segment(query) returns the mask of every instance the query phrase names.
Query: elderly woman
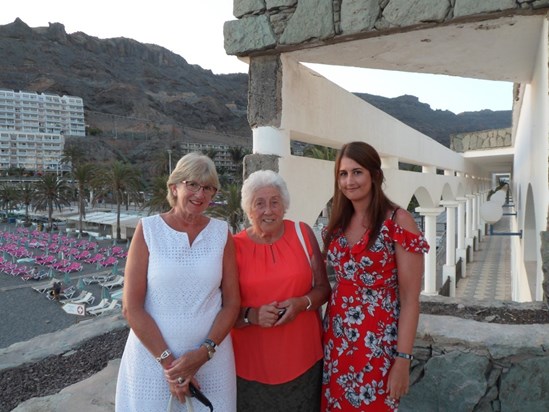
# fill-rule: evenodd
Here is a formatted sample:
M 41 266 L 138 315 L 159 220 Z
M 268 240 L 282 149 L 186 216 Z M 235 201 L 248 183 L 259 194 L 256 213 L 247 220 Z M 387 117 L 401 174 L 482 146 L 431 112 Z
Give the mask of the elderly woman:
M 183 403 L 190 394 L 189 386 L 191 382 L 208 397 L 217 411 L 236 411 L 236 385 L 233 350 L 229 333 L 238 315 L 240 300 L 234 243 L 226 222 L 209 218 L 203 214 L 217 191 L 219 183 L 214 164 L 207 156 L 192 153 L 181 158 L 167 182 L 168 194 L 167 198 L 173 208 L 166 213 L 144 218 L 138 224 L 130 249 L 125 270 L 123 310 L 131 329 L 121 361 L 116 392 L 116 411 L 166 411 L 170 402 L 174 411 L 185 408 L 171 400 L 170 395 Z M 202 406 L 193 400 L 195 410 Z
M 298 411 L 319 411 L 322 366 L 321 323 L 318 309 L 328 300 L 330 288 L 322 255 L 312 229 L 302 222 L 297 227 L 293 221 L 283 219 L 290 202 L 289 195 L 285 182 L 279 175 L 270 170 L 253 172 L 244 183 L 242 190 L 242 207 L 252 225 L 235 236 L 235 243 L 240 284 L 241 302 L 240 315 L 232 332 L 237 374 L 237 400 L 239 412 Z M 300 242 L 300 234 L 305 242 Z

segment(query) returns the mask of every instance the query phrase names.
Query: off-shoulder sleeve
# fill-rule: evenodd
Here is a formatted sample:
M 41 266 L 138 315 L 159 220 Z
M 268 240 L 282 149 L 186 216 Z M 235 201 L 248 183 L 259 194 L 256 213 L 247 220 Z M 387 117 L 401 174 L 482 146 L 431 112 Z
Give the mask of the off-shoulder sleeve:
M 429 251 L 430 247 L 428 243 L 422 233 L 418 234 L 415 234 L 406 230 L 399 225 L 393 222 L 394 227 L 393 238 L 394 241 L 399 244 L 407 251 L 414 253 L 426 253 Z

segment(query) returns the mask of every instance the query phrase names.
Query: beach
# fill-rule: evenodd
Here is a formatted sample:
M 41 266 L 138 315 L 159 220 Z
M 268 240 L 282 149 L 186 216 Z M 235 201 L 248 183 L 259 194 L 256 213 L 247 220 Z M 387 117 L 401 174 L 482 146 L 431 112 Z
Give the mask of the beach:
M 128 331 L 120 309 L 96 317 L 92 315 L 81 316 L 67 313 L 63 308 L 62 301 L 49 300 L 45 294 L 35 290 L 52 283 L 53 279 L 48 278 L 38 281 L 32 279 L 26 280 L 0 271 L 0 310 L 4 316 L 0 326 L 0 387 L 1 393 L 0 410 L 11 410 L 27 399 L 58 393 L 61 389 L 90 377 L 107 366 L 109 361 L 120 358 Z M 97 304 L 105 293 L 99 284 L 82 285 L 82 279 L 97 275 L 105 275 L 114 272 L 123 275 L 126 258 L 119 258 L 115 269 L 82 262 L 82 270 L 66 275 L 59 271 L 52 271 L 56 279 L 76 289 L 75 296 L 81 293 L 77 286 L 93 294 L 95 300 L 91 305 Z M 113 239 L 88 239 L 98 244 L 94 252 L 112 250 Z M 1 224 L 0 233 L 16 233 L 16 224 Z M 3 260 L 11 260 L 15 263 L 17 259 L 2 253 Z M 42 250 L 29 248 L 35 256 L 43 254 Z M 35 262 L 24 263 L 30 268 L 35 267 Z M 120 291 L 122 287 L 115 287 L 110 292 Z M 71 242 L 75 245 L 76 239 L 73 233 Z M 2 245 L 11 244 L 3 238 Z M 126 248 L 125 243 L 118 247 Z

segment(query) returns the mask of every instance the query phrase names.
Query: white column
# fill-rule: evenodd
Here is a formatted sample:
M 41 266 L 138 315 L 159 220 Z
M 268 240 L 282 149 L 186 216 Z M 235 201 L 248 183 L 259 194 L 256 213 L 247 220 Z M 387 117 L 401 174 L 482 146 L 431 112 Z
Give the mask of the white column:
M 456 235 L 456 209 L 458 206 L 458 201 L 441 201 L 439 205 L 446 207 L 446 262 L 443 268 L 443 283 L 449 276 L 450 280 L 450 297 L 455 297 L 456 281 L 456 241 L 455 243 Z
M 475 198 L 474 202 L 475 208 L 475 236 L 476 236 L 478 240 L 477 245 L 482 240 L 482 236 L 480 224 L 480 206 L 482 199 L 482 193 L 478 192 L 479 193 L 475 193 Z
M 465 213 L 466 197 L 457 197 L 456 200 L 458 202 L 457 229 L 457 241 L 456 258 L 461 259 L 462 263 L 461 265 L 462 269 L 461 277 L 466 277 L 466 257 L 465 234 Z
M 430 249 L 425 258 L 424 287 L 423 294 L 433 295 L 437 294 L 436 285 L 436 217 L 445 209 L 441 208 L 425 208 L 419 207 L 414 210 L 424 216 L 425 222 L 425 237 L 430 246 Z
M 283 130 L 268 126 L 253 128 L 253 154 L 277 155 L 283 157 L 290 156 L 291 153 L 290 148 L 290 134 Z
M 480 194 L 479 216 L 479 227 L 481 234 L 481 236 L 485 237 L 487 235 L 486 230 L 486 223 L 482 218 L 480 214 L 480 209 L 482 206 L 486 201 L 487 195 L 487 191 L 483 190 Z
M 467 200 L 466 203 L 465 236 L 465 241 L 466 247 L 470 247 L 470 251 L 471 261 L 474 251 L 474 245 L 473 222 L 473 203 L 474 195 L 469 194 L 465 196 Z

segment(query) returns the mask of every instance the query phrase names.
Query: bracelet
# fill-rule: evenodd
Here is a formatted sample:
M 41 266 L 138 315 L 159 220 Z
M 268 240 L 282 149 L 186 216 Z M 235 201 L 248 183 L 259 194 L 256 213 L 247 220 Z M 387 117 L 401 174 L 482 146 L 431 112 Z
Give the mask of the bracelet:
M 156 361 L 160 363 L 171 355 L 172 355 L 172 353 L 168 348 L 161 353 L 159 357 L 156 357 Z
M 414 357 L 413 355 L 401 352 L 396 352 L 396 357 L 404 358 L 405 359 L 410 360 L 410 361 L 414 359 Z
M 306 311 L 309 311 L 310 310 L 312 306 L 312 302 L 309 296 L 308 295 L 304 295 L 307 300 L 308 300 L 308 304 L 306 308 Z
M 244 313 L 244 317 L 243 320 L 246 325 L 250 325 L 251 323 L 250 319 L 248 317 L 249 313 L 251 309 L 251 307 L 247 307 Z

